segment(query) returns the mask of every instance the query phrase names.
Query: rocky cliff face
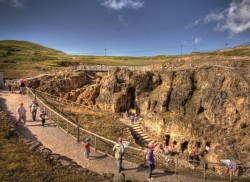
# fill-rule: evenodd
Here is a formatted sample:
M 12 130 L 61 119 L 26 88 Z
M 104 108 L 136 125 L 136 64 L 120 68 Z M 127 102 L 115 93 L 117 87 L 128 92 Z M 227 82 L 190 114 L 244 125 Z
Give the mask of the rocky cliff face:
M 107 73 L 93 73 L 89 72 L 81 73 L 58 73 L 51 76 L 47 76 L 34 80 L 29 83 L 31 87 L 81 103 L 88 105 L 96 105 L 101 111 L 118 112 L 123 112 L 127 111 L 131 108 L 135 108 L 143 119 L 142 124 L 156 139 L 160 140 L 164 137 L 169 137 L 168 143 L 173 146 L 176 150 L 186 152 L 198 146 L 202 148 L 206 146 L 210 146 L 208 160 L 217 162 L 221 159 L 229 158 L 233 156 L 242 161 L 250 161 L 250 125 L 250 87 L 249 80 L 237 70 L 220 67 L 205 66 L 197 68 L 185 69 L 177 71 L 143 72 L 134 72 L 123 69 L 117 69 Z

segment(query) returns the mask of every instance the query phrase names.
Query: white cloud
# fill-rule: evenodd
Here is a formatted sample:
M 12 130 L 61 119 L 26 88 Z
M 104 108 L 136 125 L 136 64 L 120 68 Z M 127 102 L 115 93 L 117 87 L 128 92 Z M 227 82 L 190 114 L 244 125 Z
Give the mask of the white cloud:
M 194 44 L 199 44 L 197 43 L 201 42 L 202 38 L 200 37 L 196 37 L 194 41 Z
M 204 22 L 207 23 L 216 22 L 216 26 L 214 28 L 215 31 L 229 31 L 230 34 L 233 35 L 240 33 L 248 29 L 250 29 L 250 0 L 233 0 L 230 4 L 228 8 L 226 9 L 215 12 L 213 12 L 209 14 L 204 18 Z
M 11 0 L 10 3 L 11 6 L 15 8 L 23 8 L 25 5 L 25 0 Z
M 124 8 L 138 9 L 143 7 L 144 6 L 144 2 L 141 0 L 103 0 L 102 5 L 103 5 L 109 8 L 116 10 L 120 10 Z
M 10 6 L 14 8 L 25 8 L 26 6 L 26 0 L 0 0 L 0 3 L 9 5 Z
M 188 29 L 193 27 L 199 24 L 200 22 L 200 20 L 195 20 L 193 23 L 189 23 L 186 27 L 185 25 L 185 29 Z

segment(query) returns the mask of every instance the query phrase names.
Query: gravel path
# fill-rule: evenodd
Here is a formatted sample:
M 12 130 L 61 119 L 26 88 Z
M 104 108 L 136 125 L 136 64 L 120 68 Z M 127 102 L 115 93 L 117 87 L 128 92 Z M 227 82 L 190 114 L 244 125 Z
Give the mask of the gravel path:
M 55 124 L 50 121 L 46 120 L 46 127 L 41 127 L 41 122 L 37 120 L 38 121 L 33 122 L 31 118 L 31 114 L 27 108 L 30 105 L 31 101 L 26 95 L 22 95 L 17 93 L 10 93 L 5 90 L 0 90 L 0 104 L 3 109 L 12 117 L 12 119 L 16 120 L 16 116 L 15 111 L 19 104 L 19 102 L 23 102 L 27 110 L 27 125 L 19 124 L 17 128 L 19 132 L 27 138 L 31 140 L 37 141 L 42 143 L 46 147 L 52 150 L 53 153 L 57 153 L 73 160 L 83 167 L 85 167 L 93 171 L 100 173 L 113 173 L 117 176 L 117 171 L 116 160 L 112 157 L 108 157 L 102 153 L 91 150 L 90 156 L 90 161 L 85 160 L 83 155 L 80 151 L 82 147 L 82 143 L 77 143 L 72 137 L 68 136 L 65 132 L 58 128 Z M 123 165 L 126 170 L 124 172 L 127 179 L 142 181 L 147 181 L 147 174 L 145 171 L 145 169 L 140 167 L 136 164 L 125 161 L 124 160 Z M 175 182 L 187 181 L 191 182 L 204 181 L 201 179 L 197 179 L 189 177 L 178 175 L 172 175 L 164 173 L 162 170 L 156 170 L 153 175 L 154 179 L 153 181 Z

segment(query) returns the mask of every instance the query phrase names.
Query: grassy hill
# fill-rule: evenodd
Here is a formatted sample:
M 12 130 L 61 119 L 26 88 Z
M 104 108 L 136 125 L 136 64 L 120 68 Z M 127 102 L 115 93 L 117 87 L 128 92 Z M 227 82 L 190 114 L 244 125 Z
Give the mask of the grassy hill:
M 45 47 L 34 43 L 22 41 L 17 41 L 3 40 L 5 41 L 0 41 L 0 71 L 4 71 L 5 73 L 5 77 L 10 78 L 21 77 L 25 75 L 30 72 L 39 72 L 39 73 L 50 69 L 50 64 L 55 61 L 62 60 L 67 60 L 69 56 L 63 52 Z
M 55 71 L 68 66 L 72 66 L 76 64 L 117 65 L 131 65 L 129 66 L 158 64 L 165 63 L 169 61 L 182 60 L 204 61 L 223 60 L 234 60 L 237 56 L 237 60 L 242 59 L 250 56 L 250 45 L 242 46 L 224 50 L 220 50 L 212 52 L 201 53 L 197 52 L 190 55 L 186 55 L 172 56 L 162 55 L 151 57 L 146 56 L 140 57 L 116 56 L 94 56 L 72 55 L 66 54 L 60 51 L 42 46 L 34 43 L 23 41 L 3 40 L 5 41 L 0 41 L 0 71 L 4 71 L 4 78 L 18 78 L 31 76 L 46 72 Z
M 45 47 L 34 43 L 23 41 L 3 40 L 5 41 L 0 41 L 0 71 L 5 71 L 4 78 L 18 78 L 35 75 L 49 71 L 54 71 L 67 66 L 71 66 L 75 64 L 95 64 L 99 65 L 103 64 L 108 65 L 146 65 L 160 63 L 164 62 L 169 59 L 173 59 L 173 56 L 167 56 L 145 57 L 130 57 L 102 56 L 92 56 L 70 55 L 66 54 L 60 51 Z

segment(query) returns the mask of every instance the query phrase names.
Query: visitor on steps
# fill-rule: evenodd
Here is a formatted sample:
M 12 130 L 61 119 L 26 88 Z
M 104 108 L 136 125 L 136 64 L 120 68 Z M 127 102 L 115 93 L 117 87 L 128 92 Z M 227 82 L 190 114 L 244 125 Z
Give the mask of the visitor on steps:
M 42 126 L 43 128 L 45 123 L 46 117 L 46 111 L 44 110 L 40 110 L 41 114 L 40 113 L 40 118 L 42 122 Z
M 85 159 L 89 161 L 90 159 L 89 160 L 90 151 L 90 147 L 91 143 L 90 145 L 91 139 L 90 138 L 86 138 L 85 141 L 85 142 L 81 151 L 81 152 L 84 151 Z
M 34 100 L 36 99 L 33 99 L 31 105 L 29 106 L 31 114 L 32 114 L 32 120 L 35 121 L 36 119 L 37 112 L 37 108 L 39 107 L 38 103 Z
M 16 127 L 20 121 L 21 122 L 22 119 L 24 123 L 25 126 L 26 124 L 26 113 L 27 111 L 23 105 L 24 105 L 23 102 L 20 102 L 19 104 L 19 108 L 18 106 L 16 110 L 17 116 L 17 120 Z
M 164 151 L 165 145 L 165 141 L 163 140 L 161 144 L 160 142 L 159 149 L 161 150 L 161 154 L 165 155 L 165 149 Z
M 149 173 L 148 180 L 153 179 L 152 176 L 152 171 L 153 171 L 155 167 L 154 152 L 154 146 L 155 148 L 154 144 L 150 143 L 149 145 L 148 143 L 148 146 L 146 158 L 149 168 Z
M 117 159 L 118 169 L 118 173 L 121 173 L 122 169 L 123 169 L 122 164 L 122 162 L 124 154 L 124 147 L 122 143 L 122 137 L 120 137 L 118 138 L 118 142 L 113 148 L 114 153 L 115 151 L 115 158 Z
M 129 117 L 129 118 L 131 122 L 131 124 L 134 124 L 134 115 L 132 113 Z

